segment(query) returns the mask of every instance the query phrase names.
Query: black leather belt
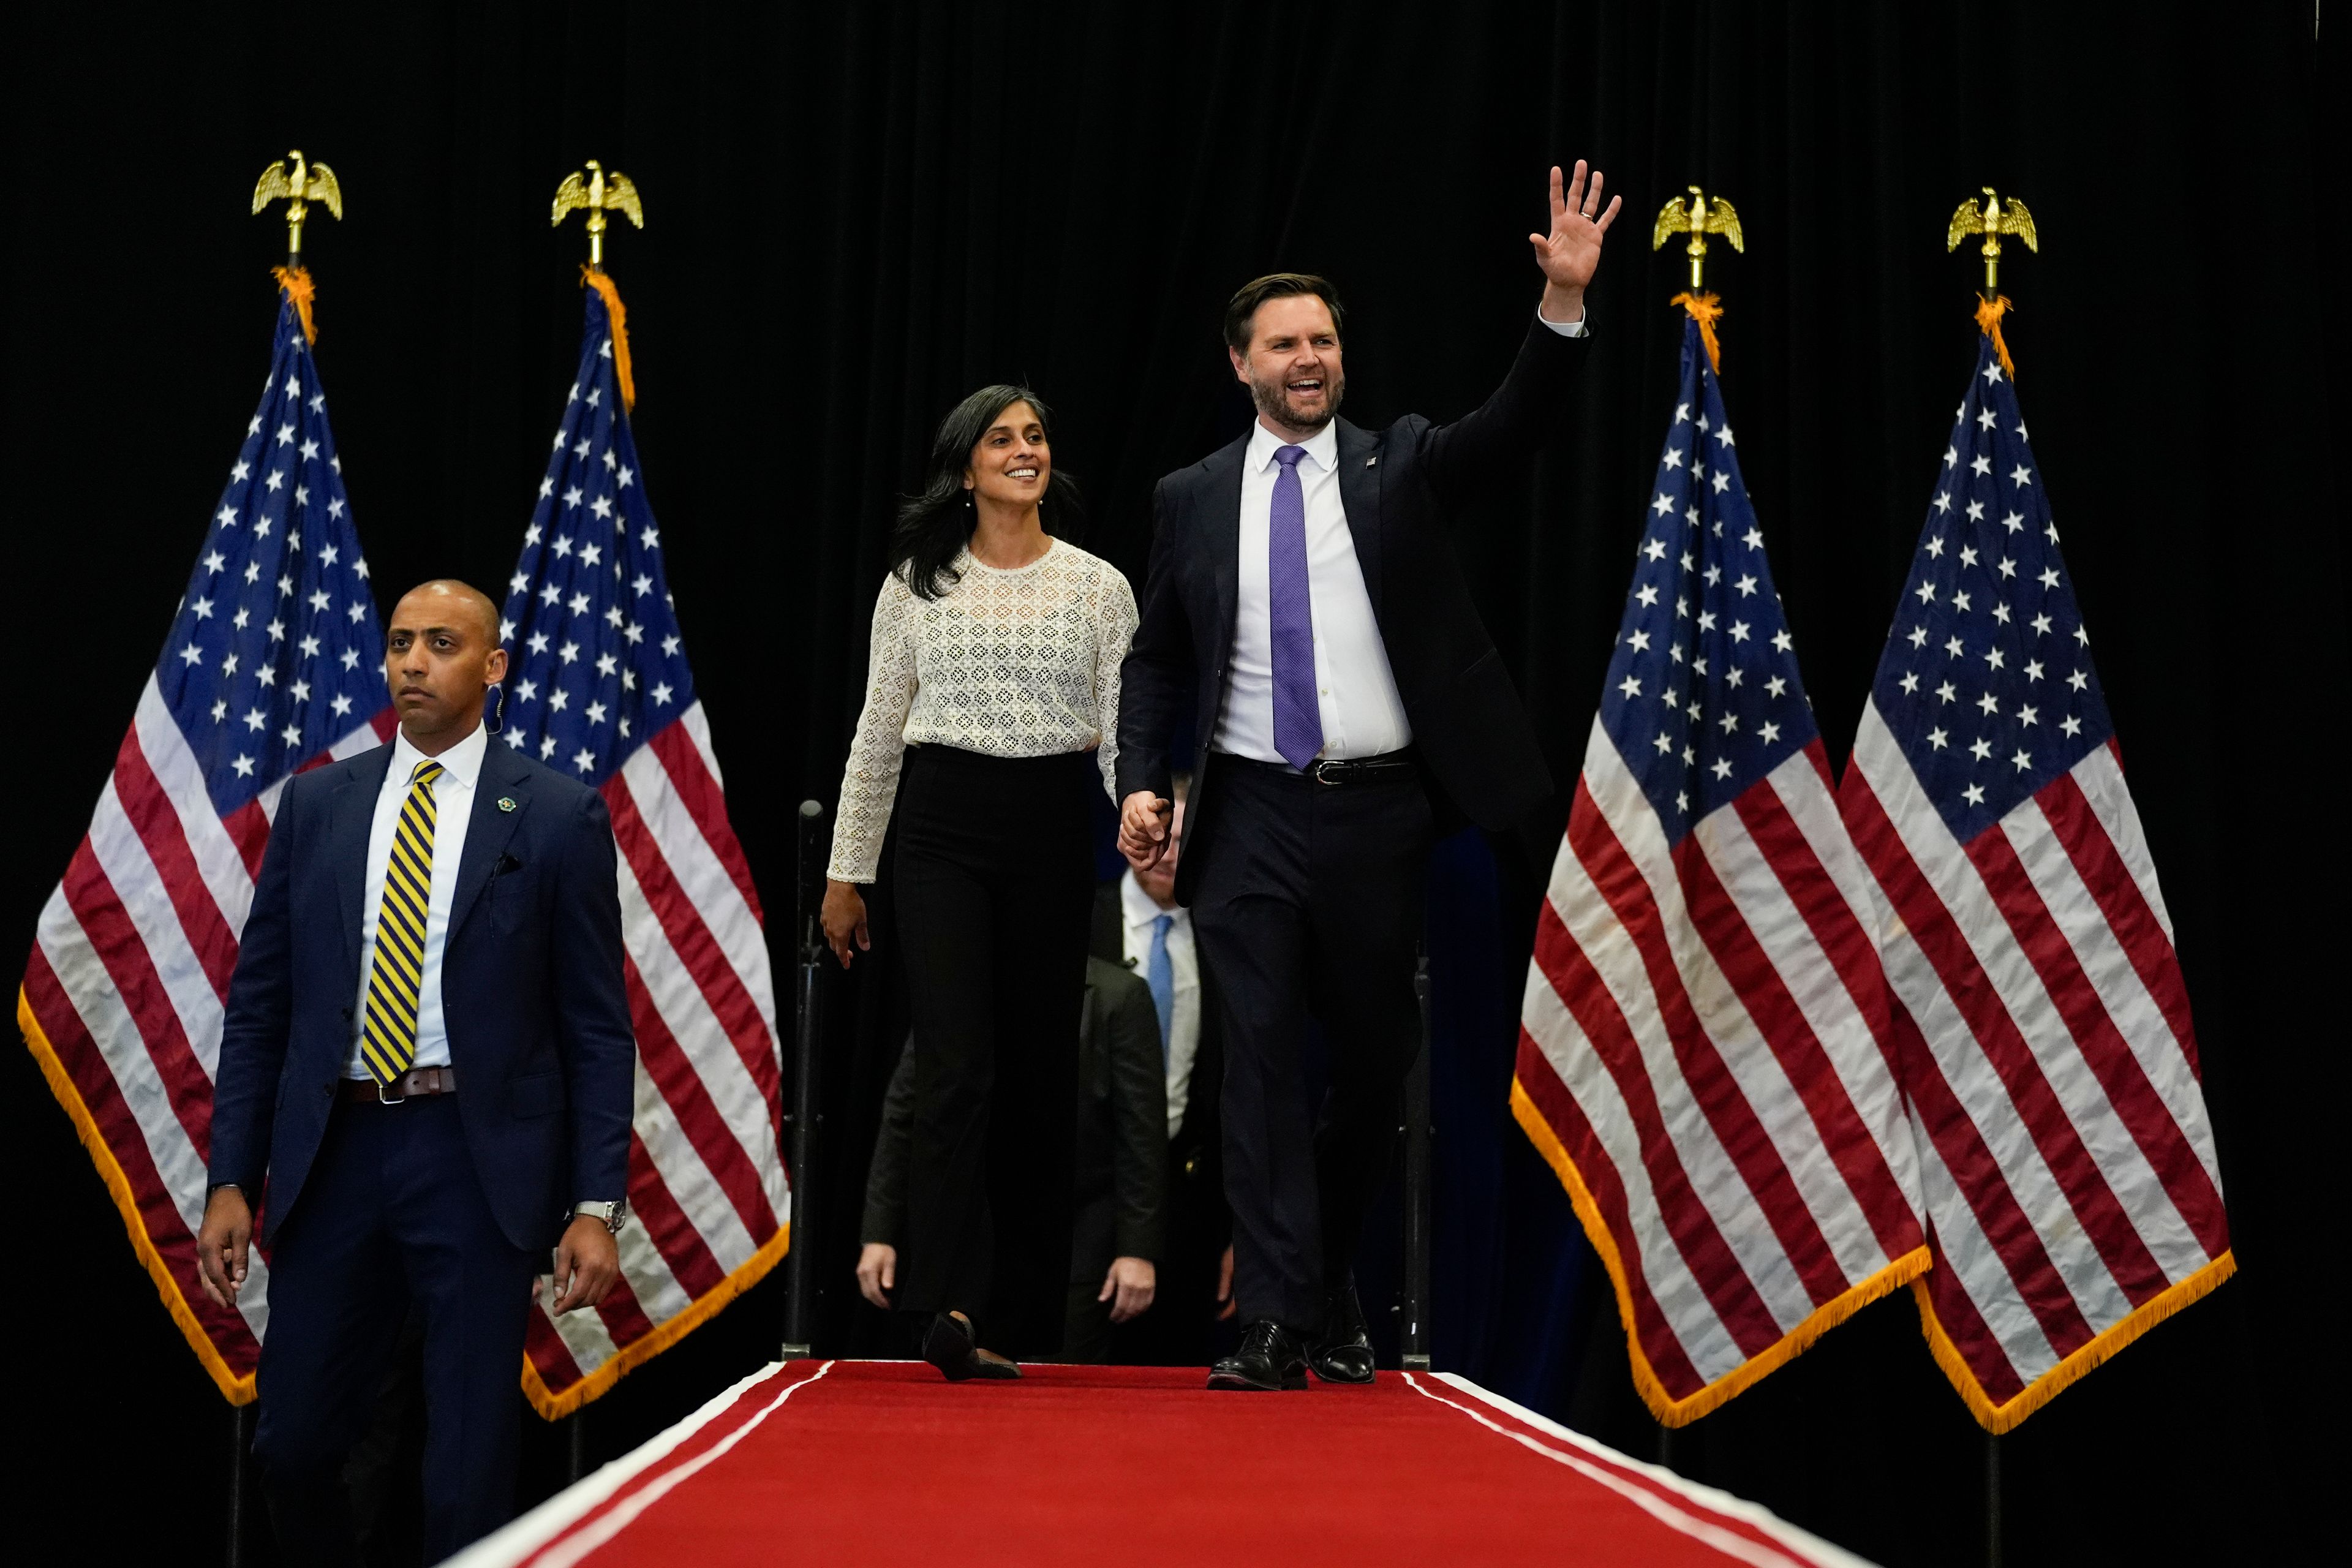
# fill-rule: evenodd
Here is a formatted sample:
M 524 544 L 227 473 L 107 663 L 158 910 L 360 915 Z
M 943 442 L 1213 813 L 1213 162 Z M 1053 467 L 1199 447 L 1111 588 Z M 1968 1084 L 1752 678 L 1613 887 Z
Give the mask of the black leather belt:
M 1340 760 L 1318 759 L 1304 770 L 1296 770 L 1284 763 L 1267 762 L 1227 752 L 1213 753 L 1222 760 L 1243 763 L 1256 769 L 1332 786 L 1394 781 L 1398 777 L 1416 773 L 1418 765 L 1412 750 L 1408 749 L 1364 758 Z

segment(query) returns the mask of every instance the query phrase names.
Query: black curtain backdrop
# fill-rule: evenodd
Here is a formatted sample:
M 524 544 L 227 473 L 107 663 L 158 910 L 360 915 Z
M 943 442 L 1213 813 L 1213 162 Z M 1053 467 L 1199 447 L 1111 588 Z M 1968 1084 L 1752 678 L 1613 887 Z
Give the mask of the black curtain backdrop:
M 1549 163 L 1591 156 L 1627 200 L 1591 301 L 1594 352 L 1570 417 L 1520 471 L 1496 474 L 1467 568 L 1562 780 L 1578 767 L 1672 393 L 1682 255 L 1646 248 L 1652 215 L 1691 182 L 1738 204 L 1749 248 L 1714 247 L 1707 281 L 1725 297 L 1725 391 L 1821 722 L 1843 763 L 1972 356 L 1974 257 L 1941 247 L 1953 205 L 1988 182 L 2031 203 L 2045 247 L 2004 262 L 2020 380 L 2189 978 L 2242 1274 L 2000 1441 L 2010 1563 L 2250 1556 L 2278 1535 L 2340 1378 L 2315 1201 L 2339 1131 L 2341 847 L 2324 827 L 2347 654 L 2332 326 L 2314 305 L 2341 228 L 2320 174 L 2324 65 L 2312 6 L 1722 4 L 719 6 L 715 5 L 26 6 L 0 24 L 6 126 L 4 478 L 16 718 L 1 949 L 19 952 L 85 825 L 194 557 L 266 363 L 280 221 L 246 216 L 252 181 L 295 143 L 341 177 L 349 216 L 311 220 L 321 375 L 382 602 L 425 575 L 509 574 L 577 349 L 583 237 L 545 222 L 555 183 L 593 156 L 641 184 L 649 227 L 615 233 L 608 260 L 630 307 L 640 445 L 682 621 L 787 983 L 793 805 L 832 794 L 856 712 L 887 519 L 937 417 L 975 384 L 1025 377 L 1058 407 L 1056 458 L 1088 487 L 1088 547 L 1140 575 L 1150 483 L 1245 425 L 1216 336 L 1218 307 L 1239 280 L 1276 267 L 1327 271 L 1347 294 L 1352 418 L 1460 415 L 1502 374 L 1539 289 L 1528 251 Z M 138 1269 L 110 1202 L 27 1057 L 4 1052 L 17 1241 L 10 1374 L 20 1497 L 125 1556 L 217 1551 L 231 1422 Z M 1558 1190 L 1509 1125 L 1503 1093 L 1539 876 L 1517 844 L 1449 844 L 1438 888 L 1440 1357 L 1643 1457 L 1663 1450 L 1631 1387 L 1613 1309 Z M 1985 1446 L 1895 1299 L 1670 1443 L 1672 1463 L 1889 1563 L 1981 1561 Z M 883 1344 L 847 1282 L 857 1183 L 896 1029 L 887 942 L 863 974 L 834 983 L 817 1220 L 825 1349 L 871 1354 Z M 593 1407 L 591 1456 L 616 1454 L 773 1352 L 781 1316 L 772 1283 Z M 563 1433 L 535 1432 L 527 1488 L 560 1479 Z

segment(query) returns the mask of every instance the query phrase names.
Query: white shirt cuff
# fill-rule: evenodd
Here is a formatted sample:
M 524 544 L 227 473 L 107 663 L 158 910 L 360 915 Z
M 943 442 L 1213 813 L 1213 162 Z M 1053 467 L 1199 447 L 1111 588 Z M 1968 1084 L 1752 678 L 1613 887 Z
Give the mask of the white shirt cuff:
M 1580 311 L 1579 318 L 1573 322 L 1562 323 L 1553 321 L 1542 316 L 1539 306 L 1538 312 L 1538 320 L 1551 331 L 1565 337 L 1580 338 L 1588 336 L 1587 321 L 1590 311 Z

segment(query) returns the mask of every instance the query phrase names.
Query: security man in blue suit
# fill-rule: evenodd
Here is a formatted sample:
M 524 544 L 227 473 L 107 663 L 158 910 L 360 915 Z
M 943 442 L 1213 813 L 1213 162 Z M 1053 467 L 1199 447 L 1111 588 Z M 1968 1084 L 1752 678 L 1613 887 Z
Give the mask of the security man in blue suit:
M 426 1559 L 436 1562 L 502 1523 L 513 1513 L 520 1410 L 518 1385 L 534 1279 L 552 1263 L 551 1311 L 595 1306 L 619 1276 L 635 1052 L 625 987 L 614 845 L 606 807 L 596 792 L 490 740 L 482 721 L 488 689 L 506 673 L 495 605 L 466 584 L 431 581 L 402 598 L 387 629 L 386 672 L 401 728 L 391 744 L 290 779 L 273 823 L 227 1001 L 212 1119 L 209 1197 L 197 1247 L 206 1290 L 228 1306 L 245 1281 L 260 1205 L 270 1243 L 269 1320 L 257 1374 L 260 1412 L 254 1441 L 281 1548 L 291 1563 L 351 1563 L 356 1545 L 341 1474 L 411 1302 L 422 1310 L 427 1427 L 423 1481 Z

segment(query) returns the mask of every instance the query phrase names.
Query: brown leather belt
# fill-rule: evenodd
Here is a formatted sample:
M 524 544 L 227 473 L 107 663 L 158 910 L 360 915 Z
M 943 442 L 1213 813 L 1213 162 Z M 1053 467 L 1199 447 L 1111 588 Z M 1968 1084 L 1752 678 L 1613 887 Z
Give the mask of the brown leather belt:
M 373 1079 L 346 1079 L 341 1082 L 338 1097 L 352 1102 L 397 1104 L 408 1099 L 456 1093 L 457 1084 L 453 1067 L 426 1067 L 413 1069 L 390 1085 L 381 1085 Z

